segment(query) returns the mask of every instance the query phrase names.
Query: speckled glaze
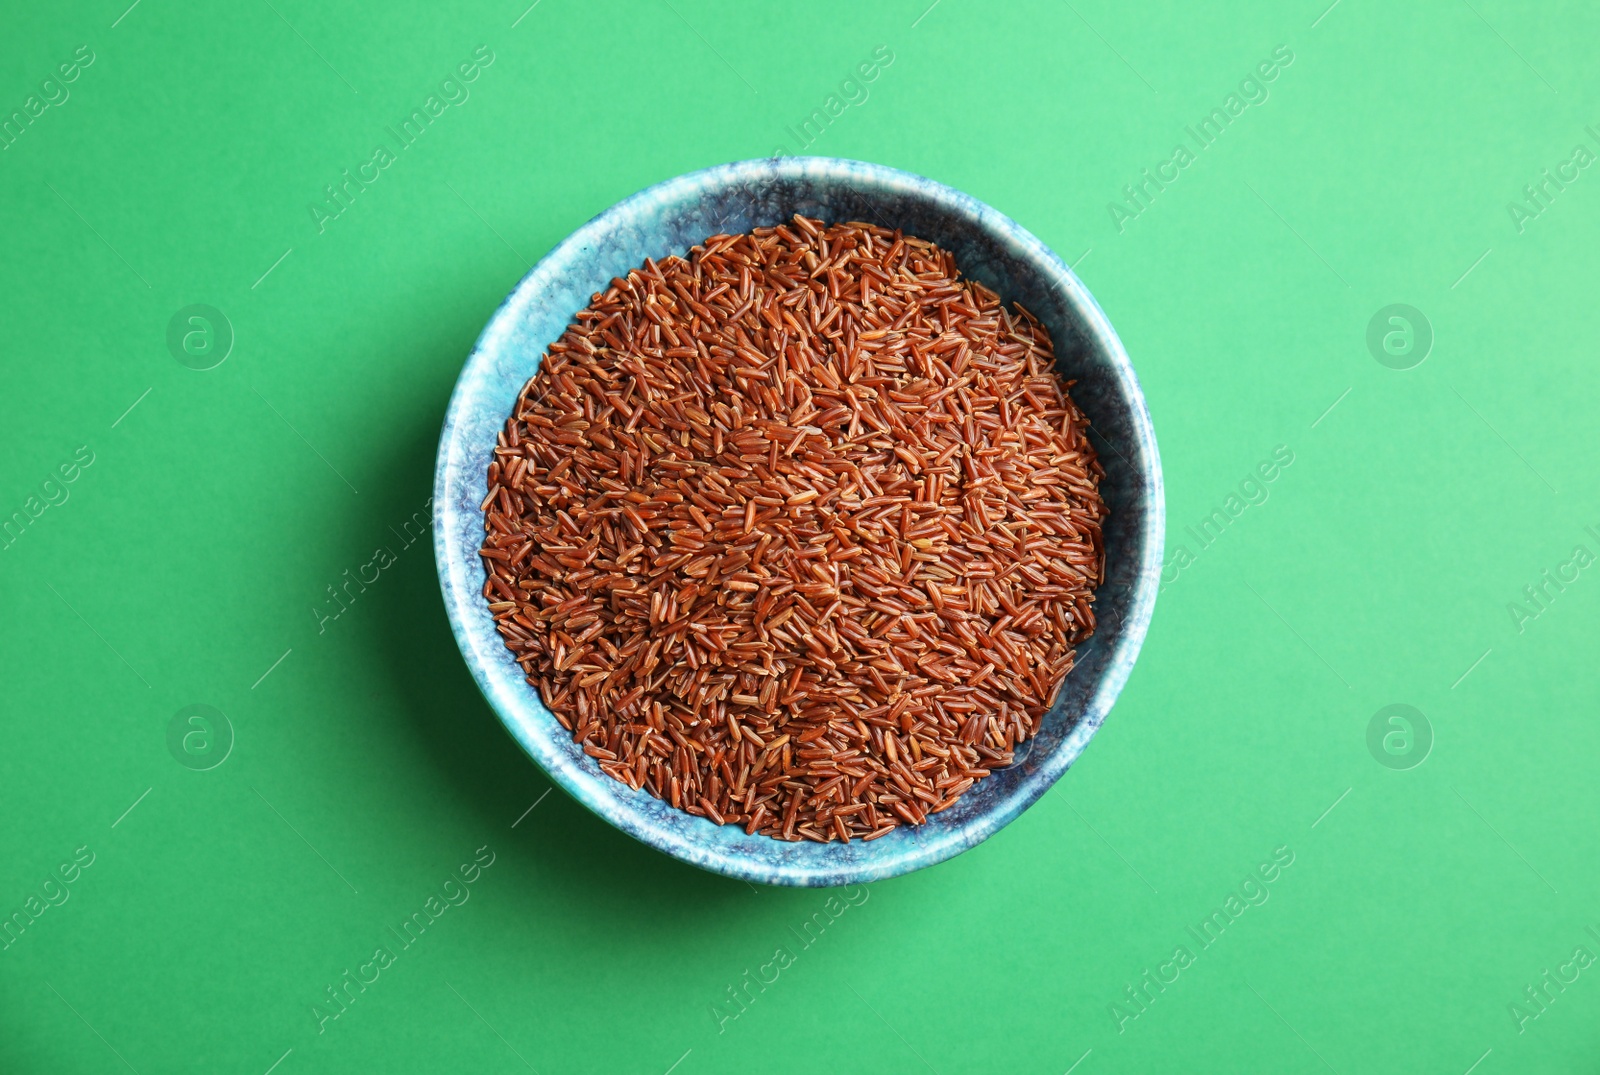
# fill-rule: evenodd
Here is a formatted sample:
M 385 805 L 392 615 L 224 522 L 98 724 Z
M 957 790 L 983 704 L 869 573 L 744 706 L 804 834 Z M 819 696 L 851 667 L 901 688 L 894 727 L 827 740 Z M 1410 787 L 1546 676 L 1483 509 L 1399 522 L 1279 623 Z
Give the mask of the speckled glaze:
M 635 194 L 584 225 L 535 266 L 493 316 L 464 367 L 448 408 L 438 453 L 433 501 L 437 568 L 449 619 L 466 662 L 492 708 L 535 761 L 564 789 L 596 814 L 643 842 L 704 869 L 753 882 L 800 886 L 830 886 L 886 879 L 950 858 L 989 837 L 1037 800 L 1072 764 L 1101 725 L 1131 672 L 1153 612 L 1162 558 L 1164 512 L 1161 467 L 1148 411 L 1129 358 L 1097 302 L 1062 260 L 1014 221 L 953 188 L 901 171 L 863 162 L 805 157 L 757 160 L 718 166 L 667 181 Z M 1013 766 L 976 783 L 954 806 L 916 827 L 901 827 L 879 840 L 846 844 L 787 843 L 683 813 L 604 774 L 546 709 L 495 630 L 481 592 L 485 577 L 480 556 L 487 465 L 498 433 L 544 353 L 595 293 L 648 258 L 684 253 L 708 236 L 781 223 L 797 212 L 829 221 L 860 220 L 901 229 L 952 251 L 963 273 L 1032 311 L 1052 333 L 1062 373 L 1077 382 L 1072 395 L 1094 424 L 1091 432 L 1105 470 L 1107 578 L 1097 595 L 1098 631 L 1084 648 L 1054 708 Z

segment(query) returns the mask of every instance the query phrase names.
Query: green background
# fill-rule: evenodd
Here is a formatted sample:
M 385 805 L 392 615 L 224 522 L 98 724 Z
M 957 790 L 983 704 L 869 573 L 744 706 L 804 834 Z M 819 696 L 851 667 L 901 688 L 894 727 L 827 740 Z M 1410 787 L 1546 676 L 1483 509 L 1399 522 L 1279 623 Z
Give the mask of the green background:
M 1109 1 L 747 5 L 725 0 L 349 5 L 102 0 L 7 6 L 0 30 L 0 113 L 10 114 L 83 44 L 96 58 L 0 157 L 0 519 L 64 490 L 44 482 L 81 447 L 94 461 L 0 552 L 0 913 L 19 912 L 78 847 L 94 861 L 0 956 L 0 1072 L 668 1072 L 1468 1072 L 1593 1071 L 1600 1062 L 1600 966 L 1584 970 L 1539 1013 L 1524 991 L 1600 941 L 1595 630 L 1600 571 L 1589 566 L 1534 607 L 1522 590 L 1600 542 L 1600 477 L 1593 438 L 1600 175 L 1585 170 L 1520 227 L 1508 208 L 1600 125 L 1593 6 L 1452 0 L 1123 5 Z M 1174 562 L 1140 661 L 1116 709 L 1079 764 L 1027 814 L 971 853 L 880 884 L 803 949 L 792 930 L 827 907 L 829 892 L 762 889 L 699 872 L 624 838 L 564 797 L 514 746 L 474 688 L 447 629 L 429 545 L 395 536 L 430 497 L 435 442 L 451 386 L 478 330 L 530 264 L 586 219 L 646 185 L 709 164 L 801 149 L 790 134 L 880 45 L 895 58 L 810 148 L 927 174 L 995 205 L 1076 264 L 1134 356 L 1161 442 Z M 1281 44 L 1294 58 L 1211 147 L 1119 231 L 1108 208 Z M 320 232 L 310 209 L 482 45 L 495 58 L 424 134 Z M 318 1024 L 317 1003 L 483 847 L 494 863 L 337 1018 Z M 236 337 L 226 362 L 197 372 L 168 352 L 168 321 L 194 302 L 220 309 Z M 236 737 L 220 766 L 196 772 L 167 748 L 173 715 L 197 702 L 225 712 Z M 1392 302 L 1421 310 L 1435 338 L 1424 363 L 1395 371 L 1368 351 L 1367 323 Z M 1189 533 L 1282 444 L 1295 460 L 1206 548 Z M 1294 862 L 1208 948 L 1190 933 L 1278 848 Z M 1425 714 L 1432 744 L 1421 741 L 1369 752 L 1368 721 L 1396 702 Z M 382 545 L 398 558 L 336 621 L 313 612 Z M 713 1005 L 787 944 L 795 962 L 720 1026 Z M 1124 991 L 1182 945 L 1194 960 L 1138 1014 Z

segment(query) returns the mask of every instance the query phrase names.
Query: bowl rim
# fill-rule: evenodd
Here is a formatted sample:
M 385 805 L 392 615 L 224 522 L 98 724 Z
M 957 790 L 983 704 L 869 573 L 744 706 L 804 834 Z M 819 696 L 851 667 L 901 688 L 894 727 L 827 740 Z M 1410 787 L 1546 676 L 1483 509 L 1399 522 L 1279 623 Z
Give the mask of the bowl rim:
M 1161 462 L 1145 397 L 1128 354 L 1098 302 L 1062 258 L 1018 223 L 985 203 L 937 181 L 885 165 L 833 157 L 786 156 L 732 162 L 693 171 L 646 187 L 591 218 L 539 259 L 495 309 L 462 366 L 447 408 L 436 458 L 432 510 L 436 566 L 447 615 L 460 652 L 480 690 L 512 737 L 553 781 L 592 812 L 641 842 L 708 871 L 751 882 L 812 887 L 869 882 L 903 874 L 955 857 L 993 835 L 1038 800 L 1077 759 L 1104 720 L 1127 681 L 1147 633 L 1159 587 L 1165 531 L 1165 509 Z M 1051 278 L 1079 320 L 1082 334 L 1102 353 L 1129 407 L 1147 506 L 1129 603 L 1115 647 L 1075 726 L 997 806 L 929 839 L 906 842 L 899 851 L 849 865 L 748 856 L 659 827 L 625 800 L 620 793 L 643 795 L 597 770 L 591 773 L 555 748 L 560 737 L 571 743 L 570 733 L 551 717 L 518 668 L 510 676 L 489 658 L 507 653 L 482 608 L 482 566 L 475 556 L 456 557 L 452 540 L 464 513 L 481 514 L 476 503 L 464 507 L 451 483 L 471 451 L 463 433 L 473 394 L 493 369 L 495 347 L 506 341 L 535 297 L 612 228 L 652 204 L 670 205 L 710 186 L 742 186 L 774 176 L 866 181 L 874 187 L 925 199 L 998 239 Z M 804 847 L 774 840 L 779 849 Z

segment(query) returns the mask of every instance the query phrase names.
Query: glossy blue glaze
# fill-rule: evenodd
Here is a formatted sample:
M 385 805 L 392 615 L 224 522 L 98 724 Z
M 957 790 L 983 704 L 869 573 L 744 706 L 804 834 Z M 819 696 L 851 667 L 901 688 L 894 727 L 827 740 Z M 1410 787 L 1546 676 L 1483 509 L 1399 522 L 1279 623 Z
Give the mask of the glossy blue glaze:
M 1160 461 L 1149 415 L 1131 363 L 1105 315 L 1081 282 L 1053 252 L 1008 217 L 956 190 L 905 172 L 863 162 L 802 156 L 721 165 L 664 182 L 628 198 L 583 226 L 534 267 L 491 319 L 461 373 L 444 422 L 435 475 L 434 515 L 437 568 L 449 619 L 467 664 L 491 706 L 534 760 L 577 800 L 628 834 L 696 866 L 749 881 L 780 885 L 829 886 L 884 879 L 947 859 L 989 837 L 1038 799 L 1071 765 L 1100 726 L 1130 674 L 1153 612 L 1162 558 L 1164 507 Z M 916 827 L 902 827 L 873 842 L 790 844 L 690 815 L 606 776 L 550 714 L 503 644 L 480 593 L 485 577 L 480 557 L 487 464 L 498 433 L 543 354 L 596 292 L 646 259 L 684 253 L 713 233 L 739 233 L 784 221 L 797 212 L 829 221 L 860 220 L 901 229 L 953 252 L 963 273 L 1032 311 L 1052 333 L 1062 373 L 1077 382 L 1071 393 L 1092 422 L 1092 436 L 1105 470 L 1107 579 L 1097 594 L 1098 631 L 1080 653 L 1062 694 L 1017 764 L 976 783 L 956 805 Z

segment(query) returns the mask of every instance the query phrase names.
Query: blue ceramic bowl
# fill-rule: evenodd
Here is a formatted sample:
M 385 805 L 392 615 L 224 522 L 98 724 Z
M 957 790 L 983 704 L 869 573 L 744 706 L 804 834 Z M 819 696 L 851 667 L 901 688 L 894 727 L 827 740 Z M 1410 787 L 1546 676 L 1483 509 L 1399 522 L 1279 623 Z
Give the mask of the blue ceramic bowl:
M 628 198 L 581 227 L 533 268 L 491 319 L 460 374 L 441 433 L 433 502 L 437 566 L 446 608 L 462 653 L 480 688 L 513 736 L 552 778 L 585 806 L 629 835 L 696 866 L 744 880 L 778 885 L 831 886 L 884 879 L 941 861 L 972 847 L 1018 816 L 1064 774 L 1100 726 L 1130 674 L 1153 611 L 1162 557 L 1164 514 L 1161 468 L 1149 414 L 1131 363 L 1105 315 L 1081 282 L 1055 253 L 1005 215 L 947 186 L 884 166 L 830 158 L 775 158 L 718 166 L 664 182 Z M 1018 751 L 1019 762 L 978 782 L 952 807 L 916 827 L 901 827 L 876 841 L 845 844 L 787 843 L 683 813 L 604 774 L 546 709 L 497 633 L 481 593 L 486 576 L 480 558 L 487 465 L 499 431 L 546 349 L 599 290 L 648 258 L 681 255 L 713 233 L 737 233 L 786 221 L 796 212 L 830 221 L 859 220 L 900 229 L 953 251 L 961 271 L 1032 311 L 1052 333 L 1062 373 L 1077 382 L 1072 395 L 1088 417 L 1106 476 L 1100 490 L 1111 512 L 1104 528 L 1107 576 L 1095 600 L 1099 625 L 1036 737 Z

